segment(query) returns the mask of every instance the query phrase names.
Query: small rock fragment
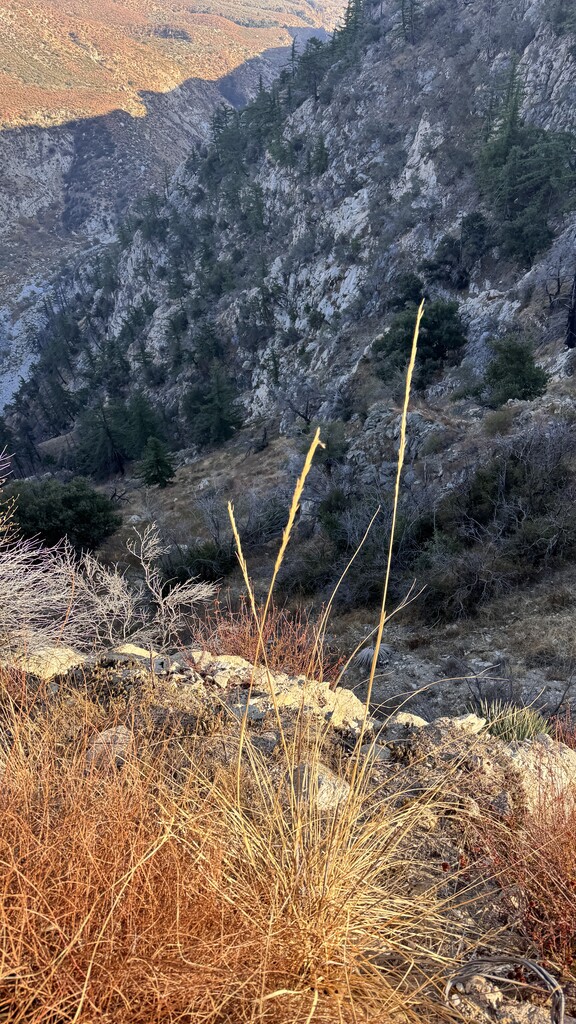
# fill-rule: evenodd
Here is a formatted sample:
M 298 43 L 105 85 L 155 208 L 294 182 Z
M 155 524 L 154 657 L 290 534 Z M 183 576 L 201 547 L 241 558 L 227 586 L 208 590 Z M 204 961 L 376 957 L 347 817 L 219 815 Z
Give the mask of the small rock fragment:
M 133 734 L 126 726 L 115 726 L 97 734 L 90 742 L 86 754 L 86 762 L 88 766 L 109 767 L 113 766 L 122 767 L 133 748 Z

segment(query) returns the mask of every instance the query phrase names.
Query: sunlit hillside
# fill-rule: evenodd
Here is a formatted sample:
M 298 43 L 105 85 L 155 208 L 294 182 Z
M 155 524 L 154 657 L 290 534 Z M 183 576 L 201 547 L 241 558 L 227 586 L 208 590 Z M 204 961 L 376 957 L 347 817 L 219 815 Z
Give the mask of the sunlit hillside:
M 75 117 L 96 115 L 120 108 L 136 114 L 144 110 L 139 91 L 169 91 L 191 77 L 215 80 L 264 50 L 291 44 L 290 28 L 332 27 L 337 21 L 344 5 L 342 0 L 211 0 L 190 3 L 185 0 L 82 0 L 4 0 L 0 6 L 0 127 L 31 124 L 44 125 L 60 123 Z

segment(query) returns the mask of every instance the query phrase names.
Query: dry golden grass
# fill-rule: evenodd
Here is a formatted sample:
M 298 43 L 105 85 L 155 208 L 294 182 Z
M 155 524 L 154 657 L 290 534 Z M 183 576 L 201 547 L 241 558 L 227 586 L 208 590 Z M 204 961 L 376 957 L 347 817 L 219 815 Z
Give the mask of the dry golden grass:
M 235 765 L 209 783 L 199 755 L 177 779 L 163 750 L 144 747 L 129 757 L 122 770 L 86 767 L 87 728 L 76 741 L 62 744 L 58 719 L 49 712 L 23 713 L 5 697 L 3 704 L 3 730 L 12 733 L 12 748 L 4 756 L 0 809 L 3 826 L 0 842 L 0 1010 L 6 1022 L 113 1022 L 120 1024 L 182 1021 L 238 1024 L 242 1022 L 344 1022 L 431 1019 L 442 1015 L 441 1002 L 433 1008 L 450 936 L 445 907 L 432 885 L 412 900 L 411 887 L 420 867 L 406 855 L 411 835 L 427 811 L 430 796 L 401 809 L 357 786 L 343 812 L 320 813 L 310 801 L 280 787 L 248 746 L 248 779 L 240 804 L 235 799 Z

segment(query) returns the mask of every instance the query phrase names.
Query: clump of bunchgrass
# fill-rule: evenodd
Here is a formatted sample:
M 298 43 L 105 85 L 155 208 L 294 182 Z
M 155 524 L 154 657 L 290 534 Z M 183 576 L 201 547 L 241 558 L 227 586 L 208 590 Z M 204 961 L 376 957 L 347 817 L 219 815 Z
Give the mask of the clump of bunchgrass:
M 169 745 L 152 748 L 141 739 L 125 757 L 123 766 L 89 763 L 90 725 L 63 747 L 49 708 L 30 716 L 13 704 L 5 708 L 4 728 L 11 727 L 12 747 L 4 756 L 0 809 L 3 825 L 0 841 L 0 1007 L 10 1024 L 50 1020 L 78 1024 L 104 1020 L 127 1024 L 189 1020 L 216 1024 L 246 1022 L 350 1024 L 368 1012 L 373 1020 L 422 1020 L 439 989 L 451 929 L 443 900 L 434 883 L 424 884 L 413 900 L 414 878 L 425 878 L 424 866 L 410 849 L 410 836 L 426 819 L 432 796 L 398 806 L 399 799 L 371 794 L 360 779 L 343 807 L 320 811 L 313 796 L 320 762 L 309 753 L 309 792 L 298 796 L 284 774 L 279 781 L 249 743 L 245 746 L 240 801 L 236 799 L 236 764 L 210 782 L 199 749 L 179 777 L 169 770 Z M 287 753 L 293 765 L 299 756 L 297 737 Z

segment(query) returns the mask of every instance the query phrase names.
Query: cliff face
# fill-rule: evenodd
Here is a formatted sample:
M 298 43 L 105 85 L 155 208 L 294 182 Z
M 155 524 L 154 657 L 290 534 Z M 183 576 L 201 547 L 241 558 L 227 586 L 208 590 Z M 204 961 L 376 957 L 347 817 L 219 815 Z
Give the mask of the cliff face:
M 262 120 L 242 141 L 228 124 L 221 136 L 221 151 L 182 163 L 149 225 L 127 228 L 116 263 L 114 287 L 104 303 L 98 287 L 93 302 L 90 264 L 77 268 L 67 287 L 77 295 L 79 317 L 91 317 L 87 348 L 116 337 L 131 366 L 131 386 L 149 388 L 141 355 L 166 372 L 157 372 L 152 396 L 180 416 L 182 395 L 197 380 L 199 335 L 208 321 L 221 338 L 227 364 L 241 387 L 247 420 L 274 419 L 286 430 L 304 406 L 324 419 L 339 416 L 355 390 L 366 391 L 364 415 L 382 399 L 374 381 L 366 382 L 375 341 L 389 325 L 399 276 L 418 271 L 432 297 L 457 301 L 469 342 L 464 365 L 472 374 L 486 365 L 486 341 L 512 327 L 522 329 L 542 349 L 547 366 L 561 372 L 565 307 L 575 270 L 576 220 L 572 202 L 548 202 L 545 243 L 519 254 L 499 241 L 496 202 L 481 181 L 480 167 L 487 138 L 498 131 L 511 90 L 517 90 L 517 122 L 555 134 L 574 131 L 576 114 L 576 65 L 574 36 L 549 23 L 546 5 L 509 0 L 494 11 L 490 0 L 414 3 L 414 21 L 407 26 L 397 2 L 367 3 L 363 28 L 319 69 L 310 66 L 305 94 L 292 97 L 289 74 L 277 94 L 247 117 Z M 75 178 L 86 161 L 97 174 L 88 132 L 86 156 L 67 130 L 66 141 L 46 162 L 55 179 L 67 181 L 65 214 L 74 224 Z M 462 248 L 462 225 L 480 211 L 485 221 L 487 238 L 466 267 L 458 266 L 421 270 L 426 261 L 442 263 L 439 247 L 447 237 Z M 110 151 L 101 155 L 101 180 L 89 193 L 110 204 L 109 181 L 129 192 L 134 182 Z M 158 170 L 167 137 L 183 155 L 186 132 L 178 143 L 178 113 L 150 134 L 149 164 Z M 121 332 L 136 308 L 141 311 L 136 332 Z M 273 127 L 266 103 L 279 106 Z M 40 196 L 46 177 L 39 174 L 34 193 Z
M 81 267 L 102 246 L 114 242 L 118 225 L 133 202 L 155 190 L 162 192 L 178 165 L 194 150 L 209 142 L 213 112 L 224 103 L 242 107 L 254 97 L 261 85 L 270 86 L 289 57 L 290 48 L 280 47 L 240 65 L 216 83 L 192 78 L 169 93 L 141 95 L 146 115 L 138 118 L 123 110 L 54 127 L 24 127 L 0 132 L 0 396 L 0 407 L 9 399 L 20 376 L 30 363 L 30 338 L 43 324 L 44 298 L 52 292 L 50 283 L 59 269 Z M 327 37 L 322 29 L 297 29 L 292 33 L 299 46 L 311 35 Z
M 131 11 L 136 23 L 121 21 L 129 12 L 102 8 L 98 22 L 82 21 L 80 8 L 73 19 L 48 5 L 27 9 L 14 0 L 5 13 L 0 48 L 6 62 L 0 112 L 0 321 L 26 314 L 37 322 L 28 299 L 43 288 L 57 266 L 84 261 L 86 249 L 112 241 L 118 222 L 133 201 L 155 189 L 160 191 L 191 150 L 209 141 L 212 115 L 223 102 L 242 106 L 253 98 L 261 84 L 270 85 L 289 56 L 292 39 L 303 40 L 313 33 L 323 38 L 338 12 L 338 4 L 321 6 L 312 15 L 307 2 L 289 6 L 280 20 L 266 19 L 267 9 L 252 5 L 253 23 L 243 10 L 238 23 L 229 20 L 225 2 L 214 15 L 192 15 L 186 6 L 170 11 L 175 24 L 162 22 L 162 3 L 143 12 Z M 2 347 L 13 347 L 6 328 L 0 335 Z M 185 25 L 187 16 L 194 24 L 193 39 Z M 50 84 L 54 76 L 63 88 L 55 91 Z M 37 70 L 30 81 L 30 66 Z

